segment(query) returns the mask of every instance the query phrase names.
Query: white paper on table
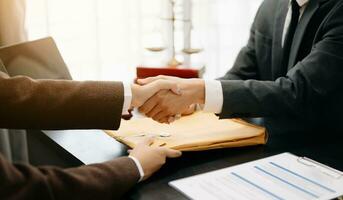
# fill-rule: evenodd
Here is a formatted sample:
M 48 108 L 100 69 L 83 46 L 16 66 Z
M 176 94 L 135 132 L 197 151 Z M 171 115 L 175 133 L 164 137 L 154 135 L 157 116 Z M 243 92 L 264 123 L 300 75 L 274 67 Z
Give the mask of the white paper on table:
M 335 198 L 343 195 L 343 173 L 339 171 L 314 161 L 307 158 L 298 157 L 289 153 L 284 153 L 278 155 L 239 165 L 215 171 L 170 182 L 169 185 L 176 189 L 191 199 L 198 200 L 224 200 L 237 199 L 241 200 L 248 199 L 254 200 L 259 199 L 284 200 L 288 199 L 293 200 L 325 200 Z

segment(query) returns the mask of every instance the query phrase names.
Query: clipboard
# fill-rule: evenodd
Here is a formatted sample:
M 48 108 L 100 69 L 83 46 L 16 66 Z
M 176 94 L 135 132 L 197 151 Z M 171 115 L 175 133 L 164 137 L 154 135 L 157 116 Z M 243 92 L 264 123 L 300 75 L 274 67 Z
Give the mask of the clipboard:
M 173 181 L 168 184 L 191 199 L 197 200 L 214 199 L 212 200 L 232 199 L 255 199 L 300 200 L 305 199 L 310 200 L 314 199 L 319 200 L 324 200 L 343 197 L 343 172 L 335 169 L 313 160 L 305 157 L 299 157 L 289 153 L 283 153 L 278 155 L 258 160 L 235 166 L 207 173 Z
M 309 167 L 315 168 L 319 170 L 321 172 L 327 175 L 328 176 L 332 177 L 334 179 L 343 179 L 343 172 L 341 172 L 335 169 L 323 164 L 306 157 L 298 157 L 297 161 L 300 163 Z

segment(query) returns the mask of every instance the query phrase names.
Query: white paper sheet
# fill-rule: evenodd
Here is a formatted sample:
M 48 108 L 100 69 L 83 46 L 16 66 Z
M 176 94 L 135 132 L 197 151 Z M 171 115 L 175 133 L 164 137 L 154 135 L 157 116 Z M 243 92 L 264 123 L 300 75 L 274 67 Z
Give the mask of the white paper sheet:
M 199 200 L 224 200 L 237 199 L 241 200 L 248 199 L 254 200 L 259 199 L 284 200 L 288 199 L 293 200 L 325 200 L 335 198 L 343 195 L 343 173 L 316 162 L 305 158 L 301 158 L 288 153 L 284 153 L 278 155 L 236 166 L 170 182 L 170 185 L 192 199 Z

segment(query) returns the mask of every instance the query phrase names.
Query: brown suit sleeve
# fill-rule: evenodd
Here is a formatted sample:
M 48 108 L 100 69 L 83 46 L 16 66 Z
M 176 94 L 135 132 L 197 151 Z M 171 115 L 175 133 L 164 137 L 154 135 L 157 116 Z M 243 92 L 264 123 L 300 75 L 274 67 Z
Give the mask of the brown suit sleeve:
M 23 76 L 19 76 L 10 78 L 7 74 L 0 72 L 0 128 L 31 129 L 83 129 L 81 128 L 117 129 L 120 124 L 123 102 L 123 87 L 122 83 L 116 82 L 105 82 L 89 81 L 83 82 L 60 80 L 34 80 Z
M 10 77 L 4 73 L 0 72 L 0 128 L 47 129 L 70 129 L 83 128 L 117 129 L 120 124 L 123 102 L 123 87 L 121 83 L 115 82 L 84 82 L 53 80 L 34 80 L 24 76 Z M 12 165 L 0 155 L 0 199 L 113 199 L 117 199 L 138 181 L 139 173 L 135 164 L 130 158 L 120 158 L 106 163 L 79 167 L 65 170 L 51 167 L 37 168 L 26 165 Z
M 100 199 L 104 200 L 111 199 L 120 199 L 124 193 L 128 191 L 139 179 L 139 173 L 133 161 L 127 157 L 120 158 L 106 163 L 90 165 L 63 170 L 63 169 L 51 167 L 37 168 L 26 165 L 12 165 L 0 155 L 0 199 L 43 199 L 47 200 L 52 199 L 56 200 L 63 199 L 78 199 L 82 200 L 93 199 Z

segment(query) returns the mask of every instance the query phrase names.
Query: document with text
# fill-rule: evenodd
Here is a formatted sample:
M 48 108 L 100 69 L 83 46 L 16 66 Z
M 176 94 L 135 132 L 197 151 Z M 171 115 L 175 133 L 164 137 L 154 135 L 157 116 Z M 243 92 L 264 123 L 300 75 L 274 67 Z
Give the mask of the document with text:
M 182 193 L 190 199 L 199 200 L 228 200 L 232 199 L 253 200 L 259 199 L 282 200 L 313 200 L 326 200 L 336 198 L 343 195 L 343 173 L 339 171 L 305 157 L 299 157 L 289 153 L 284 153 L 278 155 L 247 163 L 215 171 L 170 182 L 169 185 Z

